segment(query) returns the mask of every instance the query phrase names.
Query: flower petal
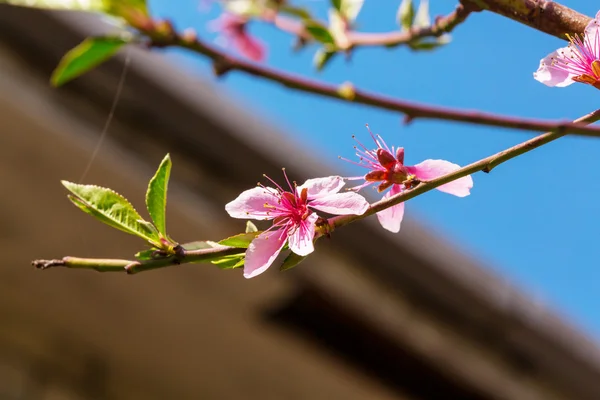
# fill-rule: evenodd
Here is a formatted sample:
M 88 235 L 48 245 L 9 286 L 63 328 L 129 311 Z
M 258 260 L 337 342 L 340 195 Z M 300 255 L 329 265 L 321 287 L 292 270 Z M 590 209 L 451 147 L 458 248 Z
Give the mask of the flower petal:
M 418 164 L 407 168 L 410 173 L 415 175 L 418 179 L 425 180 L 430 180 L 447 174 L 460 169 L 460 166 L 445 160 L 435 160 L 429 159 Z M 470 190 L 473 186 L 473 181 L 470 175 L 469 176 L 463 177 L 449 183 L 437 187 L 438 190 L 460 197 L 464 197 L 470 194 Z
M 376 214 L 381 225 L 385 229 L 391 232 L 395 233 L 399 232 L 404 213 L 404 202 L 399 204 L 395 205 L 377 213 Z M 382 199 L 386 199 L 396 194 L 400 193 L 402 189 L 400 185 L 395 184 L 383 197 Z
M 368 209 L 369 205 L 368 201 L 362 196 L 357 193 L 351 192 L 347 192 L 343 193 L 338 193 L 324 196 L 308 202 L 308 206 L 327 213 L 337 215 L 362 215 Z
M 232 218 L 253 219 L 273 219 L 268 213 L 269 209 L 265 208 L 265 204 L 274 205 L 278 204 L 279 197 L 277 192 L 275 189 L 267 187 L 255 187 L 241 193 L 237 198 L 226 205 L 225 209 Z
M 246 252 L 244 267 L 244 277 L 249 279 L 258 275 L 267 270 L 279 254 L 286 241 L 286 236 L 285 232 L 275 230 L 263 233 L 256 237 L 250 244 Z
M 309 179 L 302 185 L 297 187 L 297 193 L 300 194 L 303 189 L 306 188 L 308 197 L 309 200 L 328 195 L 336 193 L 345 185 L 343 178 L 339 176 L 330 176 L 328 177 Z
M 260 62 L 264 60 L 266 51 L 264 44 L 247 33 L 243 32 L 243 33 L 236 35 L 231 38 L 233 44 L 241 54 L 254 61 Z
M 315 233 L 315 224 L 318 218 L 317 213 L 312 213 L 302 222 L 288 238 L 288 243 L 291 251 L 301 256 L 306 256 L 314 251 L 313 241 Z
M 561 68 L 555 67 L 553 60 L 557 58 L 569 58 L 572 54 L 572 50 L 568 47 L 563 47 L 551 53 L 543 59 L 540 62 L 539 68 L 533 75 L 535 79 L 544 84 L 551 87 L 564 87 L 570 85 L 574 82 L 571 78 L 575 75 Z

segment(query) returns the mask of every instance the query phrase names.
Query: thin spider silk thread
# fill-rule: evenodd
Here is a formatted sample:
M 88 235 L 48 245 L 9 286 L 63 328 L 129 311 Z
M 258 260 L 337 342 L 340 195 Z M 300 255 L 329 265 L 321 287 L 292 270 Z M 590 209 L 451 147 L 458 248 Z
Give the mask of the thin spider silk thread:
M 83 181 L 89 172 L 93 163 L 97 157 L 99 152 L 108 133 L 108 129 L 112 121 L 119 99 L 120 99 L 125 80 L 130 63 L 130 49 L 127 48 L 123 68 L 118 82 L 116 91 L 109 113 L 97 143 L 87 164 L 79 180 L 79 184 Z

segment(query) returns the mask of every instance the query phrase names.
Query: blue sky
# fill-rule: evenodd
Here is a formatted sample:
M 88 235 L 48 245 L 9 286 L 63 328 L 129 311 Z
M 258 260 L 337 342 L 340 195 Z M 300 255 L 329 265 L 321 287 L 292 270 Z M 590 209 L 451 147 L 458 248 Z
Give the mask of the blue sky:
M 541 301 L 547 303 L 600 339 L 600 316 L 597 311 L 600 304 L 599 233 L 600 211 L 597 206 L 600 189 L 600 139 L 567 137 L 498 167 L 490 175 L 474 174 L 475 185 L 471 196 L 461 199 L 435 191 L 411 200 L 407 205 L 407 213 L 443 235 L 517 284 Z M 600 92 L 589 86 L 576 84 L 566 88 L 548 88 L 531 78 L 541 58 L 565 42 L 491 13 L 476 13 L 454 31 L 450 45 L 436 51 L 413 53 L 405 49 L 359 49 L 348 64 L 340 56 L 321 73 L 314 72 L 311 62 L 315 47 L 294 54 L 291 49 L 291 37 L 268 26 L 255 23 L 250 31 L 269 45 L 268 65 L 332 83 L 350 81 L 360 88 L 408 100 L 519 116 L 552 119 L 574 119 L 599 107 Z M 444 122 L 416 121 L 408 127 L 401 126 L 401 116 L 389 112 L 335 101 L 286 90 L 268 82 L 233 73 L 217 84 L 298 139 L 327 157 L 353 157 L 351 134 L 368 143 L 366 122 L 390 144 L 405 146 L 407 163 L 412 164 L 428 158 L 441 158 L 465 165 L 531 137 L 532 133 Z M 193 27 L 205 38 L 212 40 L 216 37 L 206 31 L 206 22 L 218 16 L 218 6 L 207 12 L 199 12 L 197 0 L 152 0 L 151 4 L 154 14 L 173 19 L 178 28 Z M 397 29 L 394 17 L 399 1 L 378 2 L 368 0 L 357 20 L 361 31 L 382 31 Z M 210 67 L 204 60 L 180 51 L 169 51 L 170 56 L 189 70 L 209 77 Z M 564 0 L 564 4 L 590 16 L 597 11 L 588 0 Z M 452 11 L 453 2 L 432 0 L 432 16 Z M 325 16 L 327 0 L 301 1 Z M 340 174 L 357 175 L 351 165 L 339 161 Z

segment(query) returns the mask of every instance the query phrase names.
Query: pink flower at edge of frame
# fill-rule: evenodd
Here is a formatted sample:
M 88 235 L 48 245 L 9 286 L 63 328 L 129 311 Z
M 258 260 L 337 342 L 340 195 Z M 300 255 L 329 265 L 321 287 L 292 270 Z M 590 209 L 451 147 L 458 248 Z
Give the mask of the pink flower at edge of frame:
M 353 192 L 338 193 L 345 184 L 344 179 L 338 176 L 310 179 L 300 186 L 292 185 L 286 177 L 289 190 L 284 189 L 271 180 L 276 188 L 260 186 L 244 191 L 234 200 L 224 207 L 231 217 L 245 219 L 273 220 L 273 226 L 256 237 L 251 243 L 246 253 L 244 272 L 245 278 L 251 278 L 260 274 L 270 267 L 287 242 L 290 250 L 298 255 L 305 256 L 314 251 L 313 241 L 315 234 L 315 224 L 319 218 L 314 209 L 336 215 L 361 215 L 368 209 L 369 203 L 361 196 Z
M 600 10 L 593 19 L 589 22 L 585 29 L 583 37 L 578 35 L 569 38 L 570 42 L 568 46 L 560 48 L 550 54 L 541 60 L 537 71 L 533 74 L 535 79 L 544 84 L 551 87 L 564 87 L 576 82 L 588 84 L 600 89 Z

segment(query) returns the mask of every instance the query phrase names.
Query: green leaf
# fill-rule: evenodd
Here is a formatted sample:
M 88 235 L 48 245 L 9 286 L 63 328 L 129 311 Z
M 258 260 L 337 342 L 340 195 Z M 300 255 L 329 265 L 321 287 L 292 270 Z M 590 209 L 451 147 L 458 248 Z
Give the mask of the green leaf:
M 285 259 L 282 264 L 279 271 L 283 271 L 288 270 L 296 266 L 304 260 L 307 256 L 300 256 L 293 252 L 290 252 L 290 253 Z
M 411 50 L 418 51 L 429 51 L 434 50 L 447 44 L 450 43 L 451 39 L 450 35 L 445 34 L 434 40 L 423 40 L 412 42 L 408 44 Z
M 347 22 L 352 23 L 355 21 L 364 3 L 364 0 L 340 0 L 341 4 L 339 10 L 340 13 L 344 18 Z
M 429 9 L 429 0 L 421 0 L 415 16 L 413 22 L 413 26 L 423 28 L 429 27 L 431 24 L 431 19 Z
M 311 15 L 309 11 L 304 8 L 290 6 L 288 5 L 282 5 L 277 8 L 277 10 L 281 13 L 296 17 L 303 19 L 310 19 Z
M 305 24 L 305 28 L 313 38 L 317 41 L 322 43 L 327 44 L 335 45 L 335 41 L 334 38 L 327 28 L 319 23 L 313 20 L 307 20 L 303 23 Z
M 249 244 L 262 232 L 256 231 L 257 232 L 252 232 L 239 234 L 222 240 L 217 243 L 224 246 L 226 246 L 241 248 L 248 248 Z
M 150 181 L 148 187 L 146 195 L 146 203 L 148 211 L 154 224 L 162 236 L 166 238 L 167 237 L 166 228 L 166 210 L 168 185 L 172 163 L 169 154 L 167 154 L 162 161 L 155 174 Z
M 338 11 L 341 11 L 343 0 L 331 0 L 331 4 L 333 8 L 334 8 Z
M 97 37 L 93 38 L 88 38 L 67 53 L 62 59 L 52 75 L 51 82 L 54 86 L 60 86 L 90 70 L 113 56 L 127 41 L 121 37 Z
M 73 195 L 69 195 L 69 199 L 78 207 L 83 211 L 91 215 L 102 222 L 117 229 L 144 239 L 156 247 L 160 247 L 160 243 L 158 234 L 147 226 L 148 222 L 143 220 L 134 208 L 124 197 L 110 189 L 105 188 L 93 185 L 82 185 L 73 183 L 66 181 L 61 182 Z
M 320 48 L 322 49 L 318 49 L 313 58 L 313 64 L 318 71 L 321 71 L 337 52 L 329 50 L 325 48 Z
M 69 10 L 96 12 L 101 12 L 118 16 L 125 17 L 129 16 L 131 11 L 141 12 L 144 15 L 148 15 L 146 0 L 0 0 L 0 4 L 4 3 L 19 6 L 48 9 Z
M 255 225 L 255 224 L 250 221 L 247 221 L 246 226 L 245 233 L 247 233 L 258 232 L 258 228 Z
M 221 269 L 230 269 L 239 268 L 244 266 L 245 259 L 245 255 L 243 254 L 238 254 L 234 255 L 224 256 L 216 260 L 211 261 L 211 263 L 215 264 Z
M 413 4 L 413 0 L 402 0 L 402 1 L 398 9 L 397 16 L 397 20 L 400 26 L 405 30 L 409 30 L 412 26 L 415 14 L 414 6 Z
M 158 249 L 147 249 L 149 250 L 144 250 L 139 252 L 135 254 L 135 258 L 139 260 L 148 260 L 153 259 L 155 254 Z

